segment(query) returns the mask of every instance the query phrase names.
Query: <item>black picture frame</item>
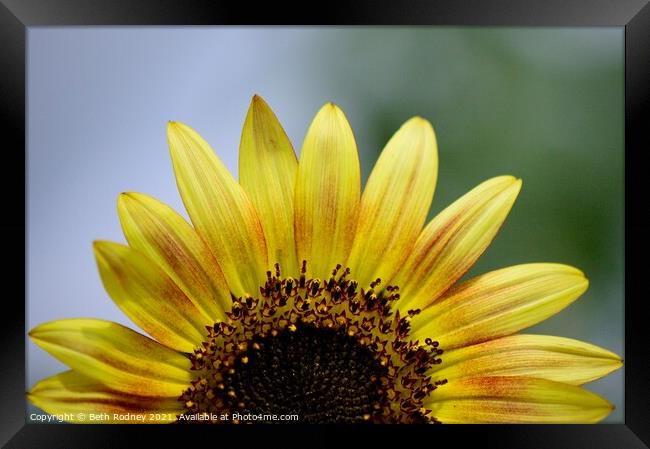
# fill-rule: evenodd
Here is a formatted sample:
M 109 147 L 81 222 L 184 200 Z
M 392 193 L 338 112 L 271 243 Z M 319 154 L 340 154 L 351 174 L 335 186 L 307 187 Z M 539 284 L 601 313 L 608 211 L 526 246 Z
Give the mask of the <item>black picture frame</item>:
M 648 112 L 650 105 L 650 7 L 647 0 L 413 0 L 406 2 L 367 0 L 348 2 L 328 2 L 318 7 L 309 2 L 282 7 L 274 1 L 254 6 L 246 2 L 158 0 L 0 0 L 0 101 L 3 161 L 0 182 L 3 194 L 1 226 L 4 272 L 2 302 L 2 352 L 0 394 L 0 443 L 12 448 L 128 447 L 138 444 L 150 444 L 152 438 L 177 439 L 185 448 L 195 443 L 203 445 L 250 443 L 251 438 L 274 438 L 282 444 L 290 444 L 294 434 L 274 427 L 229 428 L 166 426 L 33 425 L 25 423 L 25 310 L 20 298 L 25 296 L 25 258 L 23 254 L 26 221 L 25 204 L 26 84 L 26 33 L 29 26 L 167 25 L 241 25 L 245 24 L 314 25 L 352 25 L 367 24 L 398 25 L 622 27 L 625 33 L 625 199 L 625 312 L 625 423 L 592 425 L 410 426 L 377 427 L 362 434 L 382 437 L 385 445 L 398 433 L 397 443 L 460 447 L 469 442 L 480 442 L 481 447 L 510 448 L 643 448 L 650 444 L 650 403 L 648 333 L 644 304 L 648 290 L 644 287 L 649 220 L 643 217 L 646 203 L 643 198 L 647 176 L 642 154 L 650 147 Z M 297 426 L 297 434 L 310 440 L 299 440 L 310 447 L 318 442 L 346 440 L 359 429 Z

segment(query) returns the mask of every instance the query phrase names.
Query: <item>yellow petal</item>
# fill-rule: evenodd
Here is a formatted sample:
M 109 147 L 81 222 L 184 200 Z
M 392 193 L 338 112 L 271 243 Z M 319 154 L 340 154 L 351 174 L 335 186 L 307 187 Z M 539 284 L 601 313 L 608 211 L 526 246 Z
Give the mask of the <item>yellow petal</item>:
M 295 196 L 295 225 L 296 241 L 299 261 L 308 260 L 308 274 L 313 277 L 326 278 L 337 264 L 342 264 L 347 260 L 354 235 L 360 196 L 360 169 L 356 143 L 350 126 L 344 114 L 336 105 L 329 103 L 320 109 L 313 121 L 304 140 L 298 169 Z
M 443 379 L 451 380 L 466 377 L 493 376 L 516 376 L 540 378 L 577 385 L 586 383 L 602 377 L 621 367 L 623 362 L 619 356 L 600 347 L 573 339 L 551 336 L 521 334 L 505 337 L 466 347 L 445 351 L 442 357 L 442 365 L 437 365 L 431 374 L 436 380 Z
M 444 350 L 481 342 L 509 335 L 546 319 L 563 309 L 579 297 L 588 288 L 588 282 L 581 271 L 569 266 L 558 264 L 523 264 L 491 272 L 471 279 L 453 288 L 437 301 L 414 318 L 412 324 L 414 338 L 422 339 L 428 337 L 438 341 Z
M 362 196 L 356 235 L 347 265 L 351 268 L 352 276 L 362 285 L 366 285 L 380 277 L 385 285 L 390 280 L 401 266 L 411 250 L 421 230 L 429 210 L 436 183 L 438 166 L 437 145 L 433 129 L 429 122 L 419 117 L 414 117 L 405 123 L 394 135 L 383 150 L 368 180 Z
M 67 371 L 39 381 L 26 396 L 35 405 L 50 415 L 62 416 L 63 420 L 70 422 L 88 424 L 111 423 L 163 423 L 175 421 L 176 415 L 183 413 L 183 404 L 179 401 L 177 396 L 171 397 L 150 397 L 138 396 L 115 391 L 110 389 L 93 379 L 73 371 Z
M 95 256 L 105 289 L 120 309 L 140 327 L 163 344 L 182 351 L 189 352 L 200 345 L 207 333 L 204 326 L 213 324 L 204 317 L 189 299 L 166 274 L 144 255 L 127 246 L 105 241 L 95 241 L 94 246 Z
M 262 98 L 254 95 L 245 120 L 240 143 L 239 162 L 240 182 L 259 214 L 263 227 L 267 245 L 269 264 L 279 262 L 283 272 L 295 277 L 299 273 L 295 250 L 294 227 L 294 188 L 298 164 L 292 145 L 274 113 Z
M 107 321 L 94 319 L 65 319 L 42 324 L 33 329 L 29 334 L 33 341 L 43 349 L 82 375 L 92 378 L 114 390 L 140 396 L 170 397 L 179 396 L 191 380 L 190 370 L 192 365 L 186 356 L 119 324 Z
M 431 402 L 426 404 L 426 408 L 433 410 L 431 414 L 443 423 L 595 423 L 608 415 L 614 407 L 601 397 L 580 387 L 547 380 L 521 377 L 479 377 L 460 379 L 439 387 L 430 396 Z
M 402 267 L 394 282 L 400 289 L 401 299 L 399 303 L 400 311 L 423 308 L 430 304 L 461 277 L 474 263 L 492 241 L 508 214 L 521 188 L 521 181 L 509 176 L 502 176 L 488 180 L 475 188 L 448 207 L 431 221 L 422 232 L 408 258 Z
M 168 128 L 168 140 L 178 187 L 188 213 L 198 233 L 205 241 L 220 265 L 231 291 L 237 296 L 258 293 L 260 285 L 264 285 L 267 266 L 267 251 L 262 227 L 256 212 L 241 186 L 235 180 L 204 139 L 190 127 L 177 122 L 170 122 Z
M 118 201 L 118 211 L 125 235 L 131 247 L 143 253 L 163 269 L 166 273 L 187 296 L 201 313 L 205 316 L 208 324 L 226 319 L 224 311 L 230 309 L 231 303 L 230 292 L 220 267 L 206 245 L 191 226 L 181 216 L 168 206 L 146 195 L 138 193 L 122 193 Z

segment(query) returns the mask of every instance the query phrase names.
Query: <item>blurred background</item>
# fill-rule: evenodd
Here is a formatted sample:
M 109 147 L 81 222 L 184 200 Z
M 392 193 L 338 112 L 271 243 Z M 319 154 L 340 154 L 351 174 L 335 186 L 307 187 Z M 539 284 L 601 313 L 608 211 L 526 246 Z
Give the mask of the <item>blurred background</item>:
M 510 174 L 523 178 L 523 189 L 503 229 L 469 275 L 527 262 L 562 262 L 581 268 L 591 280 L 588 292 L 570 307 L 528 332 L 562 335 L 596 343 L 624 356 L 623 225 L 624 98 L 623 32 L 622 28 L 428 28 L 424 27 L 286 28 L 28 28 L 27 330 L 42 322 L 69 317 L 98 317 L 133 326 L 103 291 L 90 245 L 95 238 L 124 242 L 114 204 L 121 191 L 143 191 L 169 204 L 186 215 L 175 186 L 164 130 L 168 120 L 180 120 L 194 127 L 209 141 L 232 172 L 237 174 L 237 155 L 241 128 L 252 94 L 260 94 L 274 109 L 298 152 L 311 119 L 324 102 L 333 101 L 345 111 L 357 138 L 365 181 L 382 148 L 395 130 L 410 116 L 421 115 L 432 122 L 438 138 L 440 170 L 431 216 L 480 182 L 496 175 Z M 587 387 L 607 397 L 617 407 L 605 422 L 623 423 L 624 369 Z M 27 386 L 66 368 L 29 341 L 27 345 Z

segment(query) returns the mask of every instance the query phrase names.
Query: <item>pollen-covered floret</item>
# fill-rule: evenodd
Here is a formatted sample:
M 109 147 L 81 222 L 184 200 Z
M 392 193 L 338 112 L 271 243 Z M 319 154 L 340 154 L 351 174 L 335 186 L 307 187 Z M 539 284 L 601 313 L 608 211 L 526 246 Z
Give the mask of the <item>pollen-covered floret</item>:
M 300 278 L 282 277 L 278 263 L 274 274 L 270 272 L 258 298 L 249 297 L 234 298 L 228 322 L 220 322 L 211 327 L 202 348 L 196 350 L 191 358 L 197 377 L 179 399 L 186 404 L 187 413 L 224 413 L 236 411 L 259 414 L 297 414 L 302 422 L 370 422 L 406 423 L 435 421 L 423 404 L 423 400 L 445 380 L 432 381 L 426 373 L 432 366 L 441 362 L 438 343 L 428 338 L 425 342 L 411 341 L 409 335 L 411 318 L 420 311 L 414 310 L 402 317 L 391 311 L 391 303 L 399 298 L 399 289 L 393 285 L 380 289 L 381 280 L 377 279 L 366 288 L 359 288 L 357 282 L 349 278 L 351 270 L 337 266 L 326 280 L 306 279 L 306 262 L 302 263 Z

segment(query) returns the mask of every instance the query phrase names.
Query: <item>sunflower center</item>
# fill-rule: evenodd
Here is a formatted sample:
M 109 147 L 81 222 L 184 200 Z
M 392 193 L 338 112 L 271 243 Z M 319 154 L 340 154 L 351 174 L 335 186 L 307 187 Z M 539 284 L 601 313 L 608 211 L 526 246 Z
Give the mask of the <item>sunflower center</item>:
M 244 422 L 238 416 L 257 416 L 261 417 L 297 415 L 299 422 L 316 423 L 357 422 L 437 422 L 423 405 L 426 398 L 446 380 L 432 381 L 430 369 L 441 362 L 438 343 L 429 339 L 423 342 L 409 339 L 411 318 L 420 311 L 412 310 L 403 316 L 392 310 L 392 304 L 399 299 L 398 287 L 382 286 L 379 278 L 361 289 L 357 282 L 348 278 L 350 271 L 338 265 L 327 279 L 307 279 L 304 261 L 299 278 L 282 277 L 277 263 L 275 273 L 267 272 L 267 280 L 257 296 L 235 297 L 226 322 L 219 322 L 209 327 L 206 342 L 190 356 L 195 378 L 179 398 L 186 405 L 184 416 L 209 415 L 200 422 Z M 257 420 L 275 421 L 272 417 Z
M 301 326 L 295 330 L 285 329 L 273 337 L 255 338 L 253 347 L 239 357 L 234 366 L 234 373 L 226 375 L 224 381 L 226 389 L 233 392 L 226 401 L 229 408 L 240 409 L 243 414 L 265 415 L 278 414 L 297 414 L 301 422 L 311 423 L 358 422 L 369 419 L 374 411 L 381 408 L 385 394 L 381 389 L 380 379 L 386 376 L 386 368 L 377 363 L 372 352 L 341 330 L 317 328 L 310 326 Z

